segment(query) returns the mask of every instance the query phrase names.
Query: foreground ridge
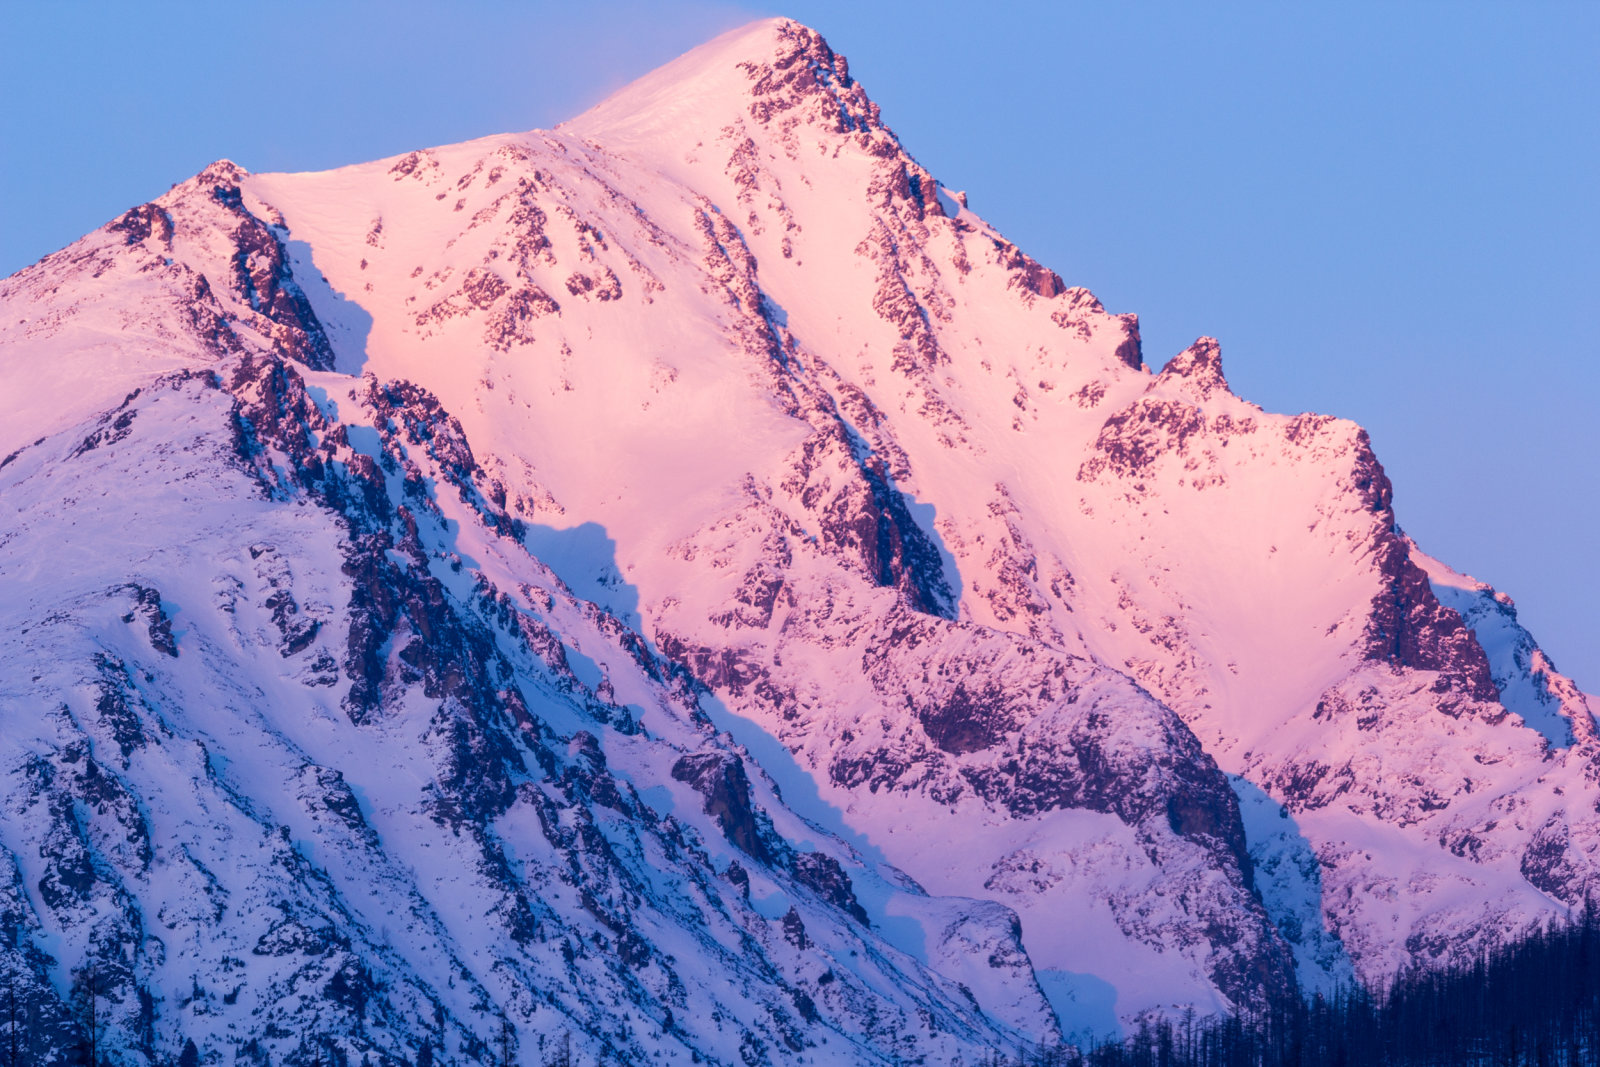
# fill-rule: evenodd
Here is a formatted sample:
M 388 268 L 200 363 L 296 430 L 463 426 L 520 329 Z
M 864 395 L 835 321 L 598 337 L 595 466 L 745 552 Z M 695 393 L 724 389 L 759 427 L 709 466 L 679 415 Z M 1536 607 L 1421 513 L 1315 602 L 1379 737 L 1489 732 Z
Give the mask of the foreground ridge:
M 226 160 L 0 284 L 0 569 L 5 588 L 0 958 L 38 1063 L 88 1043 L 112 1063 L 554 1062 L 975 1062 L 993 1048 L 1068 1048 L 1184 1015 L 1261 1017 L 1293 998 L 1468 959 L 1583 904 L 1595 875 L 1600 751 L 1590 700 L 1540 652 L 1505 597 L 1426 556 L 1397 526 L 1388 479 L 1359 427 L 1326 416 L 1273 416 L 1230 392 L 1215 339 L 1202 338 L 1155 373 L 1144 364 L 1137 323 L 1025 256 L 915 162 L 820 35 L 781 18 L 718 37 L 555 130 L 505 135 L 318 174 L 253 175 Z

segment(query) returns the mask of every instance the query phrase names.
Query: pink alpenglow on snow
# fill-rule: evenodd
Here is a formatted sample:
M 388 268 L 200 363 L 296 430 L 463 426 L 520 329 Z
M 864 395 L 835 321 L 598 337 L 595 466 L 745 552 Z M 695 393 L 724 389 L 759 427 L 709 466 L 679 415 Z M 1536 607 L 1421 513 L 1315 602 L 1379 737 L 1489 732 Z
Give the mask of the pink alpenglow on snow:
M 1153 371 L 1136 323 L 1017 249 L 916 161 L 818 33 L 778 18 L 716 38 L 554 130 L 496 136 L 319 174 L 250 174 L 224 161 L 0 284 L 0 572 L 5 586 L 0 903 L 14 932 L 0 947 L 44 1049 L 75 1034 L 70 988 L 98 974 L 110 1046 L 197 1047 L 257 1063 L 320 1053 L 481 1060 L 503 1045 L 530 1065 L 561 1046 L 623 1062 L 876 1063 L 911 1049 L 935 1062 L 1113 1032 L 1143 1016 L 1260 1008 L 1273 996 L 1465 957 L 1582 903 L 1600 855 L 1594 702 L 1554 669 L 1501 595 L 1424 554 L 1398 527 L 1388 481 L 1361 428 L 1329 416 L 1268 414 L 1228 388 L 1218 341 L 1206 337 Z

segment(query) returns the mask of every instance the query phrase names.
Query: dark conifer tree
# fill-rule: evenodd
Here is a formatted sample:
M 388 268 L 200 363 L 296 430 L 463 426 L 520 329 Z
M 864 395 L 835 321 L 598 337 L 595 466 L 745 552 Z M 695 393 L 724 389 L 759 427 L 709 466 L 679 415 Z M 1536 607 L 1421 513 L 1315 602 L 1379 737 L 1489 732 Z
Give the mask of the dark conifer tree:
M 21 1017 L 16 990 L 16 979 L 13 975 L 7 983 L 6 1004 L 7 1034 L 6 1041 L 7 1067 L 21 1067 Z
M 500 1067 L 512 1067 L 512 1055 L 514 1040 L 514 1034 L 513 1029 L 508 1019 L 503 1017 L 501 1021 L 501 1026 L 499 1038 Z
M 102 1025 L 99 1012 L 99 1001 L 102 990 L 99 972 L 95 961 L 91 958 L 83 969 L 78 972 L 75 982 L 76 1012 L 80 1035 L 75 1045 L 68 1053 L 67 1062 L 72 1067 L 99 1067 L 101 1059 L 100 1045 Z

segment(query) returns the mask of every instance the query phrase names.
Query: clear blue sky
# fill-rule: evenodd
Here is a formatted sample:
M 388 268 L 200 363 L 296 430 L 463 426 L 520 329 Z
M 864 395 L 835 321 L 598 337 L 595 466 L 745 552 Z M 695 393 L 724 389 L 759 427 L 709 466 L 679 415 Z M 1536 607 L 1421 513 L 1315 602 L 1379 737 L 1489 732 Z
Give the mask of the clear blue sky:
M 1234 390 L 1274 411 L 1327 411 L 1367 425 L 1395 485 L 1400 521 L 1427 550 L 1508 592 L 1555 661 L 1591 691 L 1600 690 L 1600 138 L 1600 2 L 1571 2 L 1109 3 L 967 4 L 797 1 L 781 8 L 745 3 L 143 3 L 0 3 L 0 274 L 12 272 L 225 155 L 252 170 L 317 169 L 501 131 L 551 125 L 697 42 L 758 15 L 789 14 L 819 29 L 842 51 L 912 153 L 1023 247 L 1118 310 L 1142 314 L 1148 360 L 1158 365 L 1202 332 L 1219 336 Z

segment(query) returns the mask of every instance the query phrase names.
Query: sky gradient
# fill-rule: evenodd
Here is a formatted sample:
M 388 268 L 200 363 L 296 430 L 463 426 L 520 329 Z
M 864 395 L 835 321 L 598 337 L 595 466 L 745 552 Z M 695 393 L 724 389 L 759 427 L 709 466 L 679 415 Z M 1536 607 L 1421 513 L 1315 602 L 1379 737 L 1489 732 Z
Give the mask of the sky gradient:
M 1141 314 L 1147 361 L 1158 366 L 1201 333 L 1219 337 L 1233 390 L 1272 411 L 1326 411 L 1364 424 L 1392 480 L 1399 521 L 1427 551 L 1513 595 L 1524 621 L 1560 666 L 1590 692 L 1600 690 L 1600 175 L 1600 4 L 1434 2 L 1310 5 L 1145 3 L 964 5 L 815 2 L 561 5 L 374 3 L 42 5 L 0 1 L 0 275 L 15 271 L 224 156 L 256 171 L 321 169 L 504 131 L 552 125 L 700 41 L 755 17 L 786 13 L 820 29 L 843 54 L 913 155 L 1024 249 L 1116 310 Z

